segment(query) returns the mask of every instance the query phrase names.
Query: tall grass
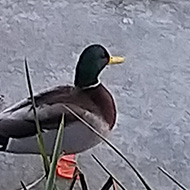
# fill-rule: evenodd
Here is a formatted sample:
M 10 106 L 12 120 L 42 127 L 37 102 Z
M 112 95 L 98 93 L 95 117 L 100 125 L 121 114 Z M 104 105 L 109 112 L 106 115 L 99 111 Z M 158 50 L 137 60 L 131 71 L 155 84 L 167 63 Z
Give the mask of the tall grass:
M 126 188 L 120 183 L 118 179 L 115 178 L 117 177 L 114 177 L 108 169 L 103 165 L 99 159 L 92 154 L 92 156 L 95 160 L 103 169 L 106 173 L 108 173 L 112 180 L 113 182 L 113 180 L 119 185 L 121 189 L 126 190 Z
M 26 58 L 25 59 L 25 70 L 26 74 L 27 84 L 29 91 L 30 97 L 32 102 L 32 106 L 34 117 L 34 119 L 36 126 L 38 134 L 37 132 L 37 138 L 39 149 L 40 152 L 42 157 L 45 171 L 46 175 L 46 177 L 48 176 L 49 172 L 49 167 L 50 163 L 48 159 L 47 154 L 45 150 L 44 142 L 42 137 L 41 128 L 39 122 L 38 116 L 36 108 L 35 99 L 33 93 L 31 82 L 28 66 Z
M 63 136 L 64 126 L 64 114 L 63 114 L 61 123 L 60 124 L 60 125 L 57 136 L 54 149 L 53 151 L 53 155 L 51 165 L 47 156 L 41 131 L 41 126 L 40 128 L 39 120 L 36 107 L 35 100 L 33 93 L 30 77 L 27 61 L 25 58 L 25 67 L 27 82 L 31 100 L 32 102 L 32 107 L 34 116 L 34 120 L 36 124 L 37 132 L 38 132 L 37 137 L 38 142 L 39 150 L 41 154 L 43 161 L 44 168 L 46 175 L 47 180 L 46 185 L 46 190 L 51 190 L 56 189 L 55 182 L 56 174 L 55 172 L 58 159 L 61 153 L 61 148 Z M 25 190 L 26 188 L 23 182 L 21 182 L 21 186 L 22 185 Z
M 125 160 L 125 161 L 131 168 L 134 172 L 145 187 L 147 190 L 151 190 L 150 184 L 149 186 L 148 184 L 144 179 L 140 173 L 131 163 L 124 155 L 125 154 L 122 154 L 120 150 L 117 148 L 107 139 L 96 130 L 88 123 L 82 118 L 67 106 L 65 105 L 64 107 L 77 118 L 82 122 L 94 133 L 100 138 L 112 149 L 123 159 Z
M 187 188 L 179 182 L 165 170 L 163 168 L 159 167 L 158 168 L 159 170 L 170 179 L 181 189 L 183 190 L 187 190 Z
M 34 116 L 34 120 L 36 125 L 37 131 L 37 138 L 39 149 L 39 151 L 42 157 L 45 174 L 45 176 L 42 176 L 40 179 L 33 184 L 36 184 L 42 180 L 46 177 L 47 181 L 46 182 L 45 190 L 56 190 L 57 188 L 55 184 L 56 174 L 56 167 L 58 159 L 61 153 L 61 146 L 63 137 L 64 127 L 64 115 L 63 113 L 62 120 L 59 127 L 55 144 L 53 152 L 53 155 L 51 165 L 47 155 L 42 136 L 37 110 L 35 102 L 35 98 L 33 94 L 32 86 L 30 76 L 27 60 L 25 58 L 25 69 L 28 89 L 29 89 L 30 98 L 32 103 L 32 107 Z M 94 133 L 100 138 L 124 160 L 131 168 L 137 176 L 147 190 L 151 190 L 151 188 L 149 184 L 145 181 L 143 177 L 133 165 L 128 160 L 121 152 L 118 148 L 114 146 L 111 142 L 104 137 L 97 131 L 88 123 L 66 105 L 63 105 L 67 110 L 82 122 Z M 109 174 L 109 178 L 101 190 L 108 190 L 113 185 L 113 181 L 114 181 L 119 185 L 121 189 L 125 190 L 126 188 L 121 184 L 117 178 L 115 178 L 103 164 L 100 160 L 98 160 L 93 154 L 92 156 L 99 165 L 103 168 L 105 172 Z M 78 174 L 80 178 L 82 190 L 86 190 L 88 189 L 86 183 L 84 175 L 76 166 L 76 169 L 73 180 L 70 187 L 70 190 L 72 190 L 76 181 Z M 161 171 L 183 190 L 187 189 L 170 175 L 162 168 L 158 167 Z M 21 184 L 24 190 L 27 190 L 33 187 L 33 185 L 27 186 L 26 187 L 23 181 L 21 181 Z
M 50 170 L 47 180 L 46 184 L 46 188 L 44 189 L 49 190 L 53 190 L 55 185 L 55 182 L 56 174 L 55 174 L 57 162 L 61 153 L 61 148 L 63 136 L 64 128 L 64 113 L 62 117 L 62 118 L 58 132 L 56 140 L 55 145 L 53 152 L 52 162 L 51 163 Z

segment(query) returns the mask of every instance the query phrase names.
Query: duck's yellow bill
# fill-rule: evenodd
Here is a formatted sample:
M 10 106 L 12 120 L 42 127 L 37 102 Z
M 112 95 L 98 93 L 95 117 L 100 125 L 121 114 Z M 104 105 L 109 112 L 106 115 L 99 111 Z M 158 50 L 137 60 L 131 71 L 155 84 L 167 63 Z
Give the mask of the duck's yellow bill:
M 108 64 L 119 64 L 123 62 L 124 62 L 124 58 L 119 56 L 110 56 L 110 59 Z

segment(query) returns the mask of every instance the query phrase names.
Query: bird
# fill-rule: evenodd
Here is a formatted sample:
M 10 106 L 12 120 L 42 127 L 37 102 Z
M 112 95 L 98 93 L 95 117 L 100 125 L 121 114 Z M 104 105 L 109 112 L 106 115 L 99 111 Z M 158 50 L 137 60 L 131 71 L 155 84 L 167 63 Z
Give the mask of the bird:
M 124 58 L 120 56 L 111 56 L 106 49 L 106 48 L 99 44 L 92 44 L 84 49 L 79 57 L 78 62 L 76 66 L 75 73 L 74 85 L 57 86 L 44 91 L 35 95 L 34 97 L 36 105 L 36 109 L 38 116 L 45 147 L 48 155 L 52 155 L 54 144 L 63 113 L 65 118 L 63 139 L 61 149 L 66 155 L 79 153 L 91 148 L 101 142 L 101 139 L 95 134 L 80 120 L 67 109 L 65 108 L 67 107 L 88 123 L 97 131 L 106 138 L 114 126 L 116 121 L 116 108 L 113 96 L 111 94 L 101 82 L 99 79 L 99 75 L 104 68 L 108 65 L 117 64 L 124 62 Z M 0 151 L 9 152 L 17 154 L 40 154 L 37 141 L 37 133 L 32 106 L 31 98 L 27 98 L 6 109 L 0 113 Z

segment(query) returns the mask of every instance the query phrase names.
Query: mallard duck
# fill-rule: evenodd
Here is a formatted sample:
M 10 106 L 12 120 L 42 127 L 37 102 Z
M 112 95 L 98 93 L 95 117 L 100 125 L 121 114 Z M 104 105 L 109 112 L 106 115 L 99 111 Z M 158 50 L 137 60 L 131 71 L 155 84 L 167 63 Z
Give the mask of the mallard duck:
M 45 146 L 48 155 L 52 154 L 54 144 L 58 127 L 63 113 L 65 114 L 65 125 L 62 149 L 66 154 L 78 153 L 86 150 L 98 144 L 101 140 L 78 119 L 63 106 L 65 105 L 71 109 L 92 126 L 101 134 L 106 137 L 114 126 L 116 118 L 116 110 L 113 98 L 109 91 L 105 88 L 98 78 L 100 72 L 104 69 L 106 65 L 111 64 L 120 63 L 125 60 L 121 57 L 112 57 L 103 46 L 96 44 L 88 47 L 83 51 L 79 58 L 78 65 L 77 63 L 75 74 L 74 86 L 59 86 L 43 92 L 35 96 L 35 100 L 43 137 L 44 138 Z M 1 151 L 16 153 L 31 154 L 38 154 L 39 152 L 36 136 L 37 132 L 34 120 L 30 97 L 1 112 L 0 115 L 0 141 Z

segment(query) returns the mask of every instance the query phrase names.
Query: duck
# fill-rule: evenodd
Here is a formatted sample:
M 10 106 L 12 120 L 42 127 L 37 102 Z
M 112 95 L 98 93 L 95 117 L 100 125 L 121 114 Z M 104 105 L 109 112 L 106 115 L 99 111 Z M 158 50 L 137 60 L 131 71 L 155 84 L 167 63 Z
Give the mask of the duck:
M 116 108 L 113 96 L 99 80 L 99 75 L 104 68 L 108 65 L 119 64 L 124 62 L 124 58 L 120 56 L 111 56 L 106 49 L 106 48 L 99 44 L 94 44 L 85 48 L 79 57 L 77 65 L 76 64 L 74 86 L 57 86 L 41 92 L 34 96 L 36 107 L 45 147 L 48 155 L 52 155 L 54 145 L 59 125 L 63 114 L 65 118 L 63 139 L 62 144 L 62 150 L 65 155 L 80 153 L 93 147 L 101 142 L 101 139 L 94 133 L 82 122 L 65 107 L 66 106 L 88 123 L 98 132 L 106 138 L 114 127 L 116 120 Z M 37 141 L 37 130 L 35 125 L 31 99 L 27 98 L 6 109 L 0 113 L 0 151 L 8 152 L 18 154 L 40 154 Z

